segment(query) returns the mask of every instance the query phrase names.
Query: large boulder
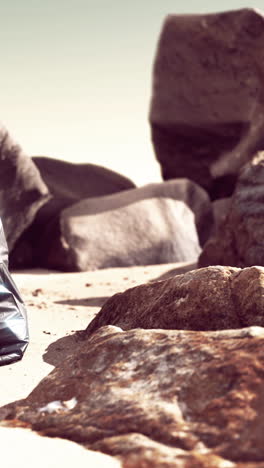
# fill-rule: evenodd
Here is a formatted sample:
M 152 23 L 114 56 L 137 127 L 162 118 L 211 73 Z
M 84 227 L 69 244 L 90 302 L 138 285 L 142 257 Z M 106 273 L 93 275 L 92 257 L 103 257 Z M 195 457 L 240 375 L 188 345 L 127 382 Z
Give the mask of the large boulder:
M 0 163 L 1 167 L 0 186 L 0 216 L 2 220 L 9 249 L 12 250 L 16 242 L 21 235 L 33 222 L 39 209 L 47 202 L 50 197 L 48 189 L 41 177 L 38 170 L 32 161 L 22 150 L 20 146 L 16 144 L 6 129 L 0 125 Z
M 260 265 L 264 266 L 264 195 L 264 152 L 260 152 L 253 158 L 252 162 L 245 165 L 241 171 L 235 191 L 231 199 L 226 216 L 219 225 L 215 233 L 206 243 L 199 259 L 199 266 L 202 267 L 210 265 L 228 265 L 242 267 L 256 265 Z
M 44 249 L 40 249 L 39 262 L 41 266 L 66 271 L 85 271 L 103 268 L 153 264 L 187 261 L 196 261 L 201 251 L 192 212 L 183 202 L 167 198 L 160 197 L 141 200 L 113 210 L 104 211 L 97 214 L 89 214 L 89 200 L 85 200 L 62 211 L 57 232 L 49 240 L 49 245 Z M 98 207 L 101 199 L 97 199 Z
M 128 189 L 135 188 L 135 184 L 127 178 L 104 167 L 91 164 L 77 164 L 51 158 L 38 156 L 32 158 L 33 163 L 38 169 L 51 194 L 50 200 L 40 209 L 33 224 L 25 231 L 23 235 L 16 244 L 14 249 L 10 256 L 10 265 L 15 268 L 38 267 L 38 254 L 39 250 L 44 248 L 45 240 L 49 244 L 53 235 L 53 230 L 57 229 L 56 223 L 62 210 L 83 199 L 90 197 L 97 197 L 119 192 Z
M 0 409 L 0 418 L 26 424 L 47 436 L 66 438 L 84 445 L 91 450 L 98 450 L 120 458 L 125 468 L 158 468 L 162 467 L 205 468 L 227 467 L 234 468 L 262 468 L 264 459 L 263 430 L 264 407 L 263 402 L 264 370 L 263 352 L 264 342 L 264 329 L 260 327 L 224 331 L 204 332 L 169 330 L 132 330 L 124 332 L 118 327 L 103 327 L 82 344 L 77 353 L 66 359 L 45 378 L 25 400 L 12 403 Z
M 69 206 L 79 200 L 91 197 L 96 197 L 114 193 L 134 188 L 135 184 L 128 178 L 104 167 L 88 163 L 78 164 L 52 158 L 39 156 L 32 158 L 48 188 L 54 200 L 62 207 Z
M 216 266 L 191 271 L 166 280 L 142 285 L 129 289 L 122 293 L 115 294 L 105 303 L 100 311 L 88 326 L 83 336 L 89 336 L 102 326 L 109 325 L 114 325 L 126 330 L 136 328 L 142 328 L 149 329 L 153 328 L 199 330 L 215 330 L 237 328 L 254 325 L 264 326 L 264 315 L 262 291 L 264 286 L 264 268 L 258 267 L 253 267 L 242 270 L 237 268 Z
M 128 206 L 136 202 L 142 201 L 146 199 L 161 197 L 184 202 L 194 214 L 195 223 L 198 234 L 200 245 L 204 245 L 212 230 L 213 222 L 213 213 L 211 204 L 208 195 L 203 189 L 193 182 L 186 179 L 180 179 L 162 183 L 150 184 L 140 187 L 105 196 L 85 199 L 54 217 L 48 223 L 43 214 L 46 207 L 41 211 L 42 219 L 37 218 L 39 227 L 38 231 L 31 229 L 25 234 L 18 244 L 12 255 L 10 260 L 13 267 L 23 267 L 38 266 L 43 265 L 42 256 L 47 264 L 47 252 L 57 250 L 56 259 L 60 254 L 61 248 L 57 251 L 58 243 L 64 245 L 63 250 L 66 251 L 66 245 L 73 243 L 71 247 L 74 250 L 74 239 L 70 240 L 68 235 L 65 231 L 65 224 L 70 219 L 72 223 L 81 222 L 84 234 L 85 223 L 87 223 L 87 230 L 91 222 L 102 223 L 103 215 L 105 219 L 104 228 L 110 234 L 113 225 L 106 226 L 106 217 L 113 217 L 113 214 L 107 213 L 108 212 Z M 94 234 L 91 235 L 94 240 L 94 247 L 97 251 L 96 243 L 100 244 L 100 239 L 94 239 Z M 62 260 L 60 260 L 60 268 L 64 269 L 65 265 L 62 266 Z M 134 208 L 131 208 L 131 212 L 135 217 Z M 73 270 L 78 269 L 76 265 L 71 267 Z M 100 215 L 100 218 L 90 215 Z M 107 247 L 106 244 L 103 247 L 104 251 Z M 127 229 L 124 223 L 123 230 Z M 140 221 L 138 215 L 137 224 Z M 66 253 L 62 253 L 63 259 Z M 48 215 L 46 219 L 51 219 Z M 107 233 L 102 233 L 103 237 Z M 126 215 L 119 214 L 121 217 Z M 56 262 L 58 268 L 58 259 Z
M 254 151 L 264 148 L 263 134 L 264 130 L 264 96 L 262 76 L 264 72 L 263 50 L 264 30 L 264 21 L 262 13 L 253 9 L 243 9 L 228 12 L 198 15 L 170 15 L 165 20 L 158 44 L 153 73 L 153 88 L 150 115 L 153 142 L 157 158 L 161 165 L 163 178 L 187 177 L 195 181 L 207 190 L 213 199 L 226 197 L 232 194 L 238 170 L 250 159 Z

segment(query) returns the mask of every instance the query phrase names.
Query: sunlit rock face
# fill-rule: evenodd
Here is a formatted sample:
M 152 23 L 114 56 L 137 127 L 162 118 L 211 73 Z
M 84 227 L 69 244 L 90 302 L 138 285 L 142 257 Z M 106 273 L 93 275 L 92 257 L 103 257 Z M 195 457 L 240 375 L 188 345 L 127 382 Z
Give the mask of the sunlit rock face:
M 41 266 L 40 255 L 46 256 L 46 250 L 50 244 L 51 240 L 57 234 L 57 230 L 56 222 L 62 210 L 83 199 L 90 197 L 98 197 L 134 188 L 135 184 L 129 179 L 124 176 L 104 167 L 86 163 L 82 164 L 75 164 L 70 162 L 42 156 L 44 157 L 34 157 L 29 161 L 35 172 L 39 173 L 50 191 L 50 198 L 38 212 L 34 220 L 28 227 L 19 239 L 10 255 L 10 265 L 14 268 L 29 268 Z
M 264 326 L 263 292 L 264 282 L 264 267 L 254 267 L 242 269 L 230 267 L 215 266 L 191 271 L 166 280 L 142 285 L 129 289 L 123 293 L 119 293 L 111 297 L 104 305 L 98 314 L 88 326 L 85 332 L 85 336 L 89 336 L 102 326 L 107 325 L 114 325 L 126 330 L 136 328 L 153 329 L 151 328 L 200 330 L 217 330 L 237 328 L 253 325 Z
M 201 251 L 197 234 L 193 213 L 183 202 L 167 198 L 160 197 L 141 200 L 113 210 L 107 210 L 97 214 L 89 214 L 89 200 L 83 200 L 63 211 L 58 221 L 58 231 L 49 239 L 49 243 L 43 253 L 41 264 L 47 268 L 53 268 L 65 271 L 85 271 L 106 268 L 188 261 L 196 262 Z M 97 200 L 99 209 L 101 201 L 99 197 Z
M 199 259 L 199 266 L 203 267 L 210 265 L 230 265 L 240 267 L 245 267 L 255 265 L 264 265 L 264 232 L 263 228 L 264 224 L 264 152 L 260 152 L 255 155 L 252 161 L 244 166 L 240 172 L 235 191 L 229 202 L 225 218 L 219 224 L 214 234 L 206 243 Z
M 228 12 L 200 15 L 169 15 L 165 21 L 161 32 L 154 64 L 152 99 L 150 113 L 150 120 L 154 147 L 164 178 L 187 177 L 195 181 L 207 190 L 213 199 L 229 196 L 232 192 L 239 168 L 250 159 L 254 150 L 264 149 L 264 91 L 263 86 L 264 64 L 264 19 L 261 12 L 250 8 Z
M 11 251 L 17 240 L 21 235 L 31 224 L 34 220 L 39 209 L 47 202 L 50 197 L 48 189 L 41 177 L 38 170 L 32 161 L 30 157 L 26 155 L 18 144 L 12 138 L 6 128 L 0 125 L 0 165 L 1 169 L 0 174 L 0 216 L 2 220 L 9 249 Z
M 16 420 L 16 424 L 21 421 L 45 435 L 67 438 L 90 448 L 116 456 L 122 460 L 124 467 L 213 467 L 262 467 L 264 458 L 263 431 L 264 407 L 263 403 L 264 367 L 263 355 L 264 331 L 262 327 L 251 327 L 242 329 L 208 332 L 169 330 L 132 330 L 123 332 L 119 327 L 103 327 L 86 340 L 76 354 L 66 359 L 47 376 L 26 399 L 0 408 L 0 419 Z
M 12 267 L 28 267 L 39 266 L 64 270 L 87 270 L 95 268 L 149 264 L 187 260 L 191 258 L 196 260 L 202 246 L 209 237 L 213 226 L 213 212 L 210 200 L 205 190 L 188 179 L 180 179 L 159 183 L 148 184 L 141 187 L 129 189 L 99 197 L 100 183 L 99 177 L 95 177 L 98 186 L 96 193 L 94 185 L 83 186 L 79 178 L 84 176 L 85 172 L 89 172 L 89 168 L 81 170 L 81 166 L 72 171 L 76 177 L 71 179 L 68 173 L 68 196 L 65 181 L 60 182 L 60 173 L 43 173 L 53 195 L 52 199 L 40 212 L 32 227 L 28 229 L 17 244 L 11 256 Z M 61 167 L 53 162 L 50 169 Z M 69 171 L 70 164 L 65 163 L 65 170 Z

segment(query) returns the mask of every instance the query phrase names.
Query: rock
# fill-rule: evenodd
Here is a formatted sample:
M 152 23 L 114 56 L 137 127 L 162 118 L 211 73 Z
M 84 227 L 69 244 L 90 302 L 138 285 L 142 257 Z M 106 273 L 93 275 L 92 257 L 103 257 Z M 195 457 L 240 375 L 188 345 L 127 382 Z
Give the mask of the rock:
M 264 249 L 263 236 L 264 206 L 263 202 L 264 196 L 264 152 L 260 152 L 253 158 L 252 162 L 244 166 L 240 173 L 235 191 L 231 199 L 228 214 L 218 228 L 215 234 L 206 243 L 199 259 L 199 266 L 203 267 L 209 265 L 220 264 L 241 267 L 245 267 L 255 265 L 264 265 Z
M 196 15 L 170 15 L 165 20 L 158 44 L 153 73 L 153 86 L 150 119 L 153 142 L 157 158 L 161 165 L 163 179 L 186 177 L 193 180 L 206 189 L 213 199 L 227 197 L 232 194 L 238 171 L 251 158 L 254 151 L 264 149 L 263 134 L 264 130 L 263 89 L 262 85 L 264 24 L 263 15 L 260 11 L 250 8 L 220 13 Z
M 56 223 L 61 212 L 64 208 L 68 207 L 77 202 L 88 197 L 97 197 L 130 189 L 135 187 L 135 184 L 127 178 L 106 168 L 91 164 L 75 164 L 64 161 L 46 157 L 33 157 L 32 160 L 39 170 L 42 177 L 48 187 L 52 197 L 39 211 L 35 221 L 19 240 L 10 256 L 10 265 L 14 268 L 25 268 L 38 267 L 37 259 L 39 250 L 44 250 L 46 241 L 50 244 L 50 238 L 57 227 Z
M 39 172 L 31 160 L 14 141 L 5 128 L 0 125 L 0 161 L 1 167 L 0 190 L 0 216 L 2 220 L 9 250 L 13 249 L 15 243 L 21 235 L 32 223 L 38 211 L 47 201 L 50 197 L 47 187 L 40 176 Z
M 213 217 L 211 204 L 207 193 L 200 187 L 196 184 L 186 179 L 180 179 L 163 183 L 149 184 L 139 188 L 135 188 L 110 195 L 98 197 L 93 197 L 85 200 L 81 200 L 79 204 L 75 204 L 74 211 L 75 215 L 85 214 L 85 216 L 99 214 L 127 206 L 141 200 L 158 197 L 163 197 L 182 201 L 193 211 L 200 244 L 203 245 L 210 235 L 212 230 L 213 222 Z M 12 255 L 10 261 L 13 268 L 40 266 L 42 263 L 41 254 L 46 260 L 46 253 L 53 248 L 53 240 L 57 239 L 63 236 L 61 225 L 64 223 L 65 216 L 71 216 L 72 208 L 62 214 L 61 219 L 58 214 L 53 216 L 50 222 L 44 222 L 46 216 L 45 212 L 47 205 L 41 211 L 41 217 L 38 216 L 37 221 L 34 225 L 34 229 L 31 228 L 20 241 Z M 49 215 L 46 219 L 50 219 Z
M 196 261 L 201 251 L 192 212 L 183 202 L 161 197 L 142 200 L 116 209 L 89 215 L 89 200 L 85 200 L 63 211 L 60 218 L 60 225 L 56 234 L 50 238 L 50 246 L 44 250 L 40 262 L 42 267 L 70 271 L 84 271 L 104 268 L 154 264 L 187 261 Z M 98 206 L 101 201 L 97 199 Z
M 101 450 L 120 459 L 125 467 L 135 468 L 152 467 L 233 467 L 262 467 L 264 458 L 263 433 L 264 407 L 263 403 L 264 367 L 263 355 L 264 329 L 260 327 L 209 332 L 201 332 L 178 330 L 147 330 L 137 329 L 124 332 L 118 327 L 103 327 L 83 343 L 76 354 L 66 359 L 45 378 L 40 383 L 26 399 L 8 405 L 0 409 L 1 420 L 16 420 L 47 436 L 66 438 L 84 445 L 91 450 Z
M 98 214 L 107 211 L 123 207 L 141 200 L 160 197 L 169 198 L 184 202 L 194 214 L 196 226 L 200 243 L 203 246 L 210 234 L 214 223 L 213 216 L 212 205 L 206 191 L 193 182 L 187 179 L 178 179 L 160 183 L 148 184 L 144 186 L 119 193 L 98 198 L 91 198 L 85 201 L 82 201 L 79 210 L 81 215 L 84 205 L 86 214 Z
M 87 327 L 84 335 L 89 336 L 102 326 L 107 325 L 114 325 L 126 330 L 136 328 L 153 329 L 151 328 L 198 330 L 216 330 L 237 328 L 254 325 L 264 326 L 264 315 L 262 293 L 264 285 L 264 267 L 253 267 L 242 270 L 237 268 L 216 266 L 192 271 L 160 282 L 144 284 L 114 295 L 105 303 L 100 311 Z
M 0 423 L 1 456 L 8 468 L 17 468 L 18 466 L 24 468 L 48 468 L 52 468 L 64 466 L 69 467 L 77 464 L 78 468 L 96 467 L 97 468 L 121 468 L 121 464 L 118 460 L 104 454 L 88 450 L 73 442 L 57 438 L 44 437 L 25 428 L 15 427 L 2 427 Z M 13 448 L 15 445 L 15 451 Z
M 61 204 L 62 207 L 69 206 L 80 200 L 91 197 L 96 197 L 114 193 L 133 188 L 135 188 L 135 184 L 129 179 L 124 176 L 104 167 L 88 163 L 80 164 L 68 162 L 47 157 L 33 157 L 32 159 L 39 170 L 42 177 L 49 189 L 52 195 L 54 200 Z
M 214 221 L 214 227 L 211 233 L 211 235 L 216 233 L 222 225 L 226 218 L 229 213 L 231 202 L 231 197 L 215 200 L 212 204 Z

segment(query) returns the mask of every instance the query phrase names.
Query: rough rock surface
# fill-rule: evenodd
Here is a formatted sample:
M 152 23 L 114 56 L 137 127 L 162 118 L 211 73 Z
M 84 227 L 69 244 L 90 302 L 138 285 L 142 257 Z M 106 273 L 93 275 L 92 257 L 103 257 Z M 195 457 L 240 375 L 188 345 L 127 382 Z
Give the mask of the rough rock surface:
M 164 179 L 186 177 L 193 180 L 206 189 L 213 199 L 226 197 L 232 194 L 238 170 L 251 158 L 253 152 L 264 148 L 263 134 L 264 130 L 263 93 L 264 54 L 263 50 L 264 28 L 264 20 L 261 12 L 250 8 L 227 12 L 201 15 L 171 15 L 167 17 L 160 36 L 153 72 L 153 89 L 150 116 L 153 142 L 157 158 L 160 162 Z
M 10 265 L 14 268 L 36 267 L 40 266 L 38 262 L 39 251 L 44 252 L 46 248 L 46 244 L 49 245 L 52 237 L 57 235 L 57 222 L 62 210 L 83 199 L 90 197 L 98 197 L 134 188 L 135 184 L 127 178 L 104 167 L 91 164 L 75 164 L 64 161 L 46 157 L 33 157 L 32 160 L 38 169 L 51 194 L 51 198 L 39 211 L 34 222 L 25 232 L 16 244 L 14 249 L 10 257 Z
M 0 424 L 1 458 L 7 468 L 15 468 L 19 467 L 24 468 L 54 468 L 63 466 L 66 468 L 77 464 L 78 468 L 120 468 L 121 464 L 118 460 L 100 453 L 93 451 L 87 450 L 75 443 L 61 439 L 44 437 L 25 428 L 15 427 L 5 427 Z
M 13 248 L 15 243 L 24 231 L 33 221 L 38 211 L 49 198 L 49 194 L 48 189 L 34 164 L 31 160 L 14 141 L 5 128 L 0 125 L 0 161 L 1 167 L 0 190 L 0 216 L 2 220 L 9 249 Z
M 212 207 L 208 195 L 203 189 L 193 182 L 186 179 L 180 179 L 161 183 L 151 184 L 136 188 L 105 196 L 87 198 L 75 204 L 74 209 L 75 216 L 102 214 L 106 212 L 127 206 L 138 201 L 155 197 L 163 197 L 184 202 L 192 211 L 195 217 L 195 223 L 198 234 L 200 244 L 202 247 L 212 232 L 213 220 L 213 216 Z M 56 198 L 57 201 L 50 202 L 42 209 L 36 221 L 33 226 L 21 239 L 16 248 L 11 256 L 10 263 L 13 267 L 31 267 L 43 265 L 42 257 L 46 263 L 47 255 L 57 238 L 61 238 L 61 242 L 64 244 L 62 228 L 65 222 L 64 220 L 68 213 L 71 218 L 72 208 L 65 211 L 62 215 L 58 214 L 59 208 L 58 203 L 54 212 L 53 210 L 53 222 L 46 222 L 50 217 L 46 210 L 52 207 L 51 203 L 57 203 L 59 199 L 63 200 L 62 195 L 61 198 Z M 53 265 L 43 263 L 49 267 Z M 60 262 L 61 265 L 63 258 Z
M 264 326 L 264 305 L 263 298 L 264 276 L 264 268 L 256 267 L 241 269 L 229 267 L 216 266 L 191 271 L 166 280 L 142 285 L 129 289 L 123 293 L 116 294 L 107 301 L 97 315 L 89 325 L 84 333 L 87 337 L 103 325 L 114 325 L 126 330 L 140 327 L 147 329 L 155 328 L 172 329 L 207 330 L 215 330 L 237 328 L 254 325 Z
M 103 327 L 83 343 L 76 354 L 66 359 L 47 376 L 26 399 L 10 404 L 0 409 L 1 420 L 17 420 L 27 423 L 35 430 L 49 436 L 67 438 L 80 443 L 92 450 L 96 449 L 121 458 L 124 467 L 138 468 L 149 467 L 220 467 L 263 467 L 264 459 L 263 430 L 264 409 L 263 400 L 264 372 L 263 348 L 264 344 L 264 329 L 260 327 L 250 327 L 246 329 L 211 332 L 204 332 L 169 330 L 132 330 L 124 332 L 118 327 Z
M 228 197 L 228 198 L 219 199 L 215 200 L 212 204 L 213 214 L 214 220 L 214 224 L 213 228 L 210 235 L 214 235 L 217 231 L 218 232 L 220 226 L 222 226 L 222 225 L 229 213 L 231 204 L 232 197 Z
M 236 189 L 231 199 L 227 217 L 220 224 L 215 234 L 207 242 L 199 259 L 199 266 L 216 265 L 228 265 L 240 267 L 245 267 L 255 265 L 264 265 L 264 248 L 263 237 L 264 233 L 263 229 L 264 223 L 264 152 L 260 152 L 253 158 L 252 162 L 244 166 L 240 173 Z
M 101 196 L 127 190 L 135 187 L 135 184 L 128 178 L 104 167 L 88 163 L 82 164 L 73 163 L 48 157 L 33 157 L 32 159 L 40 172 L 42 177 L 49 189 L 53 197 L 58 203 L 62 203 L 63 207 L 68 206 L 84 198 Z
M 87 214 L 98 214 L 107 211 L 112 210 L 126 206 L 141 200 L 160 197 L 167 198 L 184 202 L 194 214 L 196 227 L 200 243 L 202 246 L 209 237 L 214 222 L 213 215 L 212 205 L 206 191 L 193 182 L 187 179 L 178 179 L 160 183 L 148 184 L 138 188 L 132 189 L 119 193 L 98 198 L 90 198 L 80 204 L 79 212 L 80 216 L 84 212 Z
M 43 267 L 57 269 L 65 271 L 83 271 L 113 267 L 154 264 L 174 262 L 196 261 L 201 251 L 195 225 L 193 213 L 183 202 L 162 197 L 142 200 L 119 208 L 91 215 L 85 211 L 90 202 L 85 200 L 63 211 L 60 218 L 60 228 L 58 234 L 51 239 L 49 248 L 43 251 L 43 255 L 40 261 Z

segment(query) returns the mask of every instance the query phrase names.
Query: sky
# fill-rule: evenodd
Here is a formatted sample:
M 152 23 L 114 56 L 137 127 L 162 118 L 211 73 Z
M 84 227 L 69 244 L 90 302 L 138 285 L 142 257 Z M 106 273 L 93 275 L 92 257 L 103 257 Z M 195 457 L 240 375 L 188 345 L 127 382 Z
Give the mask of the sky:
M 47 156 L 74 162 L 84 162 L 102 165 L 129 177 L 138 185 L 161 181 L 160 170 L 152 146 L 148 119 L 152 82 L 152 68 L 159 36 L 166 14 L 197 13 L 231 10 L 247 7 L 261 8 L 263 0 L 253 3 L 236 0 L 191 0 L 187 2 L 173 0 L 46 0 L 0 0 L 1 26 L 0 30 L 1 52 L 1 121 L 29 156 Z

